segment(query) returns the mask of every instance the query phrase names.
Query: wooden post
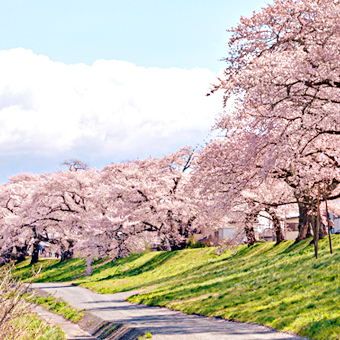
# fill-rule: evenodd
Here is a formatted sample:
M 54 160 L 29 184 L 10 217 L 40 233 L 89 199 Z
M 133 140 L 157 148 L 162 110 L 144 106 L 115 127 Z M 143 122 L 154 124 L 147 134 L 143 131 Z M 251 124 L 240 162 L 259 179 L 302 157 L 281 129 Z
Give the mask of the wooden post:
M 317 260 L 318 256 L 318 242 L 319 238 L 320 222 L 320 183 L 318 183 L 318 190 L 317 207 L 317 215 L 316 226 L 314 236 L 314 241 L 315 257 Z

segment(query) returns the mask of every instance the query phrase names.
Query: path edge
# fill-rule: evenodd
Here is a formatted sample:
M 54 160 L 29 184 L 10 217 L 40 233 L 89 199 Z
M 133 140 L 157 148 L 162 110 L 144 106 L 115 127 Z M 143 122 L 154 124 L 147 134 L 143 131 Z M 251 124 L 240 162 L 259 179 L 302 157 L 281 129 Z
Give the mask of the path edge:
M 141 337 L 145 338 L 144 337 L 147 330 L 146 329 L 138 328 L 131 327 L 125 324 L 119 323 L 112 321 L 106 321 L 90 312 L 85 310 L 83 311 L 84 315 L 81 320 L 76 322 L 69 320 L 68 321 L 78 325 L 81 329 L 89 333 L 94 337 L 98 339 L 113 340 L 136 340 Z M 48 293 L 43 290 L 39 288 L 31 288 L 32 294 L 36 296 L 39 295 L 42 297 L 46 297 L 53 296 L 53 294 Z M 55 301 L 65 302 L 63 299 L 58 297 Z M 54 313 L 53 311 L 49 310 L 44 306 L 40 305 L 44 309 Z M 64 316 L 55 312 L 66 320 Z

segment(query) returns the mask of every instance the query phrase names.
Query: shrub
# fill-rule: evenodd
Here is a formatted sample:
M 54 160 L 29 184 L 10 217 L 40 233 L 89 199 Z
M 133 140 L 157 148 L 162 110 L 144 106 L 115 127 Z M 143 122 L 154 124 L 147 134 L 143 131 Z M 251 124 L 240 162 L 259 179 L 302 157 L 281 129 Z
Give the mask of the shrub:
M 59 329 L 56 329 L 56 332 L 51 331 L 52 327 L 47 327 L 47 322 L 38 319 L 33 313 L 34 305 L 25 300 L 29 294 L 32 285 L 21 282 L 21 278 L 14 278 L 12 274 L 12 265 L 7 264 L 7 265 L 1 267 L 0 278 L 0 340 L 10 340 L 27 339 L 31 340 L 40 338 L 48 330 L 50 339 L 65 339 L 63 332 Z M 31 281 L 31 283 L 39 272 L 33 274 Z

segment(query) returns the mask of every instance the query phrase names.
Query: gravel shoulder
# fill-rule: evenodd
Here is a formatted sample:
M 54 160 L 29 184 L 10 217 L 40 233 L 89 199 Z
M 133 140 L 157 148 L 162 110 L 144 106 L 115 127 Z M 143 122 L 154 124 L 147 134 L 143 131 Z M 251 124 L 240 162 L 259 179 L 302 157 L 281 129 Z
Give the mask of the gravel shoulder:
M 49 293 L 61 298 L 72 306 L 77 309 L 85 309 L 104 320 L 126 324 L 131 327 L 142 328 L 151 332 L 154 340 L 247 340 L 297 340 L 302 338 L 292 334 L 281 333 L 264 326 L 227 321 L 222 319 L 210 318 L 194 315 L 188 315 L 178 311 L 173 311 L 166 308 L 155 307 L 133 304 L 126 301 L 127 297 L 138 293 L 138 291 L 132 291 L 114 294 L 99 294 L 84 288 L 61 283 L 34 283 L 32 288 L 39 288 Z M 74 337 L 68 339 L 94 339 L 89 336 L 89 338 Z M 52 319 L 50 323 L 55 323 Z

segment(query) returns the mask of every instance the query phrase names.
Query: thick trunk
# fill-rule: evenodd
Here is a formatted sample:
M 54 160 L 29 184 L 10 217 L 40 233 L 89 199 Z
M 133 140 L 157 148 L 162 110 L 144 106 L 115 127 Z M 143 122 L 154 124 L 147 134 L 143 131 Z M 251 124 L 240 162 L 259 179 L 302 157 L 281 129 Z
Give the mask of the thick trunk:
M 255 244 L 256 240 L 255 238 L 255 234 L 254 230 L 253 225 L 252 223 L 246 223 L 245 227 L 245 231 L 247 239 L 247 243 L 248 247 L 249 247 Z
M 38 263 L 39 257 L 39 245 L 40 241 L 35 241 L 33 244 L 33 248 L 32 253 L 31 260 L 30 264 L 32 265 L 33 264 Z
M 313 236 L 312 232 L 311 223 L 308 222 L 307 234 L 306 238 L 312 237 Z
M 298 236 L 295 241 L 295 243 L 297 243 L 304 239 L 311 236 L 309 223 L 308 222 L 308 211 L 307 206 L 303 203 L 298 203 L 299 211 L 299 232 Z
M 72 240 L 66 240 L 66 246 L 65 244 L 61 244 L 61 258 L 60 262 L 64 262 L 72 258 L 73 256 L 73 252 L 72 248 L 74 244 L 74 241 Z
M 21 247 L 20 246 L 16 246 L 16 262 L 17 264 L 26 260 L 27 252 L 27 245 L 25 245 Z
M 273 224 L 276 235 L 276 245 L 277 245 L 284 241 L 284 237 L 281 226 L 280 220 L 275 216 L 273 216 Z
M 73 257 L 73 251 L 71 250 L 67 250 L 63 252 L 61 252 L 61 257 L 60 262 L 65 262 Z
M 249 247 L 255 244 L 256 240 L 255 236 L 254 225 L 257 221 L 258 211 L 257 211 L 253 213 L 248 213 L 245 220 L 245 232 L 247 239 L 247 243 L 248 247 Z
M 178 244 L 178 249 L 181 249 L 179 250 L 186 249 L 189 238 L 193 233 L 192 232 L 192 224 L 196 217 L 194 217 L 196 216 L 192 217 L 185 223 L 186 222 L 182 222 L 179 228 L 179 234 L 184 237 L 183 241 Z
M 120 241 L 116 249 L 117 249 L 117 254 L 115 258 L 115 259 L 119 259 L 119 258 L 127 256 L 130 252 L 126 245 L 127 244 L 123 241 L 121 239 Z
M 188 228 L 184 223 L 178 227 L 178 232 L 183 238 L 183 240 L 179 242 L 179 241 L 176 242 L 174 238 L 173 241 L 171 245 L 171 250 L 180 250 L 185 249 L 187 245 L 187 241 L 189 236 Z

